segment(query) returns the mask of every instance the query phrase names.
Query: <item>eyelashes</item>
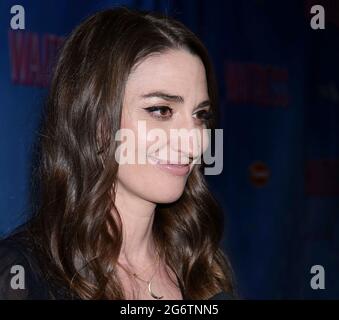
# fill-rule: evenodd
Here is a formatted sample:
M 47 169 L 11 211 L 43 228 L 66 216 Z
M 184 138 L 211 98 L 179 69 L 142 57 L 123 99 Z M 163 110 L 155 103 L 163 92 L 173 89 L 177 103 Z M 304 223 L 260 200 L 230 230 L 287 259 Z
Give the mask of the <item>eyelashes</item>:
M 160 120 L 165 120 L 169 119 L 172 115 L 173 113 L 173 109 L 167 106 L 154 106 L 150 107 L 144 108 L 151 116 Z
M 173 114 L 173 109 L 167 106 L 151 106 L 153 107 L 142 108 L 145 110 L 154 118 L 161 120 L 167 120 L 171 118 Z M 197 119 L 203 122 L 204 123 L 208 121 L 213 117 L 213 113 L 211 111 L 207 110 L 199 110 L 193 115 L 197 115 Z
M 198 119 L 203 121 L 206 122 L 211 119 L 212 119 L 213 115 L 214 114 L 210 111 L 204 110 L 200 110 L 195 114 L 200 114 L 200 117 L 199 115 Z

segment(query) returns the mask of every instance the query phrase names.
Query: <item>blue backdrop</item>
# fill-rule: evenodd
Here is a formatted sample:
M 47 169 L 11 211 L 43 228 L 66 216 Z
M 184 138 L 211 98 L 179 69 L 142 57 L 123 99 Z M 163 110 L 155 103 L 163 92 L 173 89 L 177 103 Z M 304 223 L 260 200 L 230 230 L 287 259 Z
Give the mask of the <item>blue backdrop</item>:
M 240 294 L 245 298 L 263 299 L 300 298 L 339 299 L 339 278 L 336 273 L 339 268 L 339 150 L 338 146 L 339 126 L 339 2 L 331 1 L 260 0 L 198 1 L 189 0 L 139 1 L 84 1 L 78 0 L 33 1 L 0 1 L 0 84 L 1 104 L 0 123 L 0 235 L 6 234 L 26 219 L 32 149 L 48 83 L 47 70 L 53 64 L 55 52 L 65 36 L 83 19 L 97 10 L 119 5 L 164 12 L 182 21 L 202 39 L 210 53 L 218 76 L 221 112 L 220 127 L 224 129 L 224 170 L 220 176 L 208 176 L 208 182 L 224 209 L 226 221 L 223 245 L 230 255 L 236 273 Z M 10 9 L 15 3 L 25 7 L 26 23 L 24 32 L 10 29 Z M 314 4 L 322 4 L 325 9 L 325 30 L 313 30 L 310 26 L 310 7 Z M 313 265 L 322 265 L 325 270 L 325 290 L 313 290 L 310 285 L 311 275 L 310 270 Z

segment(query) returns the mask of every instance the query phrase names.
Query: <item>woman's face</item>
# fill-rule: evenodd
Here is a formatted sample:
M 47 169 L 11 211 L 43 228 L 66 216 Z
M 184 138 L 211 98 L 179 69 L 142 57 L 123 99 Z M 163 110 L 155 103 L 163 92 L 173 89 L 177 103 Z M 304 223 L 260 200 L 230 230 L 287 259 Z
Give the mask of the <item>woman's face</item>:
M 128 129 L 134 136 L 133 141 L 129 140 L 123 141 L 129 152 L 133 151 L 135 155 L 135 163 L 119 164 L 117 184 L 119 189 L 154 203 L 169 203 L 175 201 L 182 195 L 187 179 L 193 168 L 195 162 L 199 163 L 202 154 L 208 146 L 208 138 L 205 121 L 210 114 L 210 109 L 204 65 L 199 58 L 183 50 L 170 50 L 164 53 L 149 56 L 138 65 L 131 73 L 126 84 L 121 123 L 121 129 Z M 145 162 L 138 161 L 138 154 Z M 183 164 L 188 164 L 183 167 L 174 165 Z M 144 125 L 145 131 L 140 130 Z

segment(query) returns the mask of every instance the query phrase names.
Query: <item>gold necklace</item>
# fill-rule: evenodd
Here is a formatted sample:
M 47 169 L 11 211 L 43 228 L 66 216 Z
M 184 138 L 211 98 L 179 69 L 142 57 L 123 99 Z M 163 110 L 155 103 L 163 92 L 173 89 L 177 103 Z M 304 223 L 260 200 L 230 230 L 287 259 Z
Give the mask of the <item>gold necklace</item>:
M 142 281 L 147 283 L 148 285 L 148 290 L 149 294 L 155 299 L 159 299 L 158 300 L 163 298 L 163 296 L 159 296 L 155 294 L 152 290 L 152 281 L 154 276 L 155 276 L 157 269 L 156 267 L 155 270 L 150 280 L 148 281 L 143 279 L 135 273 L 132 273 L 130 272 L 125 268 L 121 265 L 122 268 L 128 273 L 136 278 L 137 278 Z M 159 255 L 157 255 L 157 259 L 156 261 L 157 263 L 159 259 Z M 148 268 L 147 268 L 143 271 L 145 272 Z

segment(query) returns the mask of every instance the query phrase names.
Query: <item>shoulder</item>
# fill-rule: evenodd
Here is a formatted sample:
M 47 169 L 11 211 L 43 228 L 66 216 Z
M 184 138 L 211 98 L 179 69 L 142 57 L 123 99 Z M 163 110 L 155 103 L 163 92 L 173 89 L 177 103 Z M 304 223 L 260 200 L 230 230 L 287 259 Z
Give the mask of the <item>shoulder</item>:
M 18 235 L 13 235 L 1 240 L 0 241 L 0 299 L 5 300 L 43 299 L 49 299 L 48 288 L 47 284 L 41 276 L 33 253 L 28 244 L 25 244 L 24 239 Z

